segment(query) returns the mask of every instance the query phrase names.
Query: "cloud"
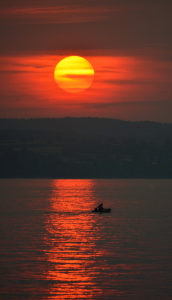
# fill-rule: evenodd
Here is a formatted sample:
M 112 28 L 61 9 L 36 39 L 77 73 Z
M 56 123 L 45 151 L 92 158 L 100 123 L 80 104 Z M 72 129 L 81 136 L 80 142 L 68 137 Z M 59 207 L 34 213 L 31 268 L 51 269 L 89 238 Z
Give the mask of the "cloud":
M 160 107 L 161 105 L 162 107 L 165 105 L 170 105 L 171 108 L 172 106 L 172 102 L 170 101 L 158 100 L 160 101 L 152 101 L 150 99 L 143 101 L 144 100 L 136 101 L 125 101 L 101 102 L 97 102 L 81 103 L 80 105 L 85 108 L 94 109 L 105 109 L 120 106 L 127 107 L 125 106 L 135 107 L 135 108 L 139 106 L 139 107 L 144 106 L 151 108 L 155 108 L 156 106 Z
M 17 6 L 12 5 L 8 7 L 5 7 L 2 9 L 0 11 L 1 22 L 5 22 L 19 24 L 53 24 L 66 23 L 91 22 L 108 19 L 113 17 L 114 13 L 118 13 L 123 12 L 135 10 L 139 9 L 138 7 L 130 5 L 116 5 L 109 3 L 104 2 L 102 5 L 100 2 L 98 6 L 96 2 L 90 3 L 81 4 L 79 5 L 75 3 L 68 3 L 68 5 L 63 4 L 61 5 L 56 5 L 50 6 L 51 3 L 48 5 L 41 4 L 40 6 L 35 6 L 35 4 L 30 5 L 27 7 L 20 4 Z
M 115 80 L 111 79 L 113 80 L 105 80 L 103 81 L 109 84 L 116 85 L 139 85 L 150 84 L 150 82 L 145 80 L 146 81 L 140 80 L 124 80 L 126 79 L 122 80 L 114 79 Z M 151 83 L 153 83 L 152 80 Z

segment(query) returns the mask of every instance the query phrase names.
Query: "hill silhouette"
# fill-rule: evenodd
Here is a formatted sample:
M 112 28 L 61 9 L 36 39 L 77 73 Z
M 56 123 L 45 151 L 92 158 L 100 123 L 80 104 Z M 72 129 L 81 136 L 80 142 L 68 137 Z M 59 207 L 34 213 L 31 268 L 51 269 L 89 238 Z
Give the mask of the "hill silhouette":
M 135 122 L 112 119 L 100 118 L 69 118 L 16 119 L 0 119 L 0 178 L 67 178 L 172 178 L 172 124 L 146 121 L 142 122 Z
M 31 130 L 36 130 L 66 133 L 85 134 L 93 136 L 104 136 L 127 137 L 168 137 L 172 135 L 172 124 L 168 123 L 163 123 L 147 121 L 142 121 L 138 122 L 118 120 L 119 119 L 97 118 L 93 118 L 89 117 L 85 118 L 75 118 L 68 117 L 64 118 L 47 118 L 25 119 L 0 119 L 0 130 L 5 129 Z

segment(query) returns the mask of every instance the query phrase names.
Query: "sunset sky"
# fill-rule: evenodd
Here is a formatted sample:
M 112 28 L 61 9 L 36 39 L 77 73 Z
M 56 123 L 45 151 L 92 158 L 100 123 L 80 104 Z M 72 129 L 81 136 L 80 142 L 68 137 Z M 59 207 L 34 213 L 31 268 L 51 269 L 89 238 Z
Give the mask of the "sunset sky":
M 1 36 L 0 51 L 0 118 L 64 117 L 68 116 L 79 117 L 89 116 L 94 117 L 107 117 L 128 120 L 146 120 L 166 122 L 172 122 L 172 1 L 168 0 L 136 0 L 71 0 L 7 0 L 1 1 L 0 8 L 1 25 L 0 32 Z M 86 90 L 79 93 L 70 93 L 60 89 L 54 79 L 54 70 L 58 62 L 67 56 L 83 56 L 92 64 L 95 73 L 92 85 Z

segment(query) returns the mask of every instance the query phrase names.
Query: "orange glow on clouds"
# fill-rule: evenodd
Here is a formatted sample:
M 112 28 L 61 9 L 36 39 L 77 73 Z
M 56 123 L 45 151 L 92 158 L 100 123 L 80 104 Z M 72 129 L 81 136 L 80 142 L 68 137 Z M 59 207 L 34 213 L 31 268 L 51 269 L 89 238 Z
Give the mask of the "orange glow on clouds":
M 54 70 L 58 62 L 64 58 L 64 56 L 46 55 L 32 55 L 34 56 L 8 57 L 1 57 L 0 62 L 0 117 L 54 117 L 77 116 L 110 117 L 115 118 L 130 119 L 131 117 L 136 120 L 141 119 L 139 115 L 139 105 L 141 105 L 140 113 L 143 113 L 143 105 L 146 114 L 149 108 L 145 106 L 149 101 L 149 104 L 158 101 L 167 101 L 172 90 L 170 73 L 171 67 L 170 63 L 165 61 L 159 61 L 137 57 L 97 56 L 85 56 L 94 68 L 95 73 L 93 82 L 89 89 L 87 89 L 81 93 L 67 93 L 58 87 L 54 79 Z M 135 103 L 133 108 L 132 103 Z

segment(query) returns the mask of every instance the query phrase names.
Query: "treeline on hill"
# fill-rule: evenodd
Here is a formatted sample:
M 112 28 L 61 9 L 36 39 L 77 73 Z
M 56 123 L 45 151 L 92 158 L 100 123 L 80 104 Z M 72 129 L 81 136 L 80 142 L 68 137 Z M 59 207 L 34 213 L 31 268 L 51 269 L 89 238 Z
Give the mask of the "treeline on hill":
M 3 178 L 104 178 L 172 178 L 172 124 L 165 124 L 153 122 L 134 122 L 100 118 L 62 118 L 60 119 L 0 119 L 0 177 Z

